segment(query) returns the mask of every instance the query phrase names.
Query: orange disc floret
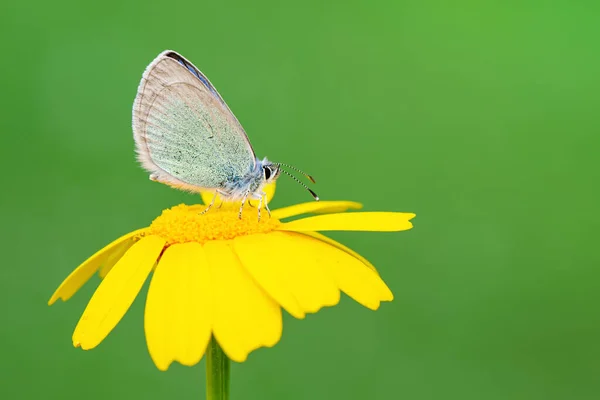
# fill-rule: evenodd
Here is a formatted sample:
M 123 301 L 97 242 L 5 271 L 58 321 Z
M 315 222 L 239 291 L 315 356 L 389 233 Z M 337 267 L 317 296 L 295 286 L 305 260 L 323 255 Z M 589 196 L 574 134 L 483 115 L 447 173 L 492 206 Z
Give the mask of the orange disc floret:
M 256 213 L 245 209 L 240 220 L 237 211 L 230 208 L 221 209 L 213 208 L 206 213 L 202 214 L 206 206 L 199 205 L 191 206 L 181 204 L 165 210 L 154 220 L 146 232 L 145 235 L 156 235 L 165 239 L 168 245 L 191 242 L 204 243 L 211 240 L 226 240 L 245 235 L 270 232 L 278 228 L 281 224 L 279 220 L 265 215 L 259 221 Z

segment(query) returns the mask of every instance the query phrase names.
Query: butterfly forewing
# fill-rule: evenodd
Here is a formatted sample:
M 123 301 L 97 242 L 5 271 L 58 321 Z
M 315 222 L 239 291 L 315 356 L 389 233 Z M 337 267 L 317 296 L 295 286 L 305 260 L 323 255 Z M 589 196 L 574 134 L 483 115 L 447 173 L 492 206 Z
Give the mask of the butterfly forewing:
M 243 128 L 205 76 L 199 70 L 177 53 L 169 51 L 161 54 L 152 62 L 145 72 L 139 87 L 133 110 L 133 127 L 138 157 L 144 168 L 148 170 L 153 178 L 176 187 L 192 190 L 203 188 L 220 188 L 226 182 L 245 175 L 255 166 L 255 156 Z

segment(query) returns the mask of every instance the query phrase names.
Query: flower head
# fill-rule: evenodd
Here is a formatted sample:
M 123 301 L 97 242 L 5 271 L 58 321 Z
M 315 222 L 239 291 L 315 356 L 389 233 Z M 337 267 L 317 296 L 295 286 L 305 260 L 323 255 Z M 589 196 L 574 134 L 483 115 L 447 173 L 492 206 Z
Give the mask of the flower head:
M 86 350 L 96 347 L 110 333 L 127 311 L 149 275 L 153 271 L 145 308 L 144 326 L 149 352 L 158 368 L 165 371 L 174 360 L 189 366 L 196 364 L 203 356 L 210 339 L 213 335 L 229 358 L 240 363 L 256 348 L 275 346 L 282 334 L 282 308 L 297 319 L 339 302 L 341 291 L 366 307 L 375 310 L 382 301 L 392 301 L 393 295 L 371 264 L 351 249 L 317 232 L 334 230 L 363 231 L 397 231 L 411 229 L 414 214 L 389 212 L 343 212 L 362 207 L 359 203 L 344 201 L 326 201 L 300 204 L 272 211 L 272 217 L 263 217 L 259 222 L 254 214 L 245 210 L 241 221 L 238 217 L 239 204 L 225 204 L 201 215 L 204 205 L 179 205 L 166 210 L 147 227 L 124 235 L 93 255 L 70 274 L 51 297 L 50 305 L 60 298 L 66 301 L 97 272 L 103 279 L 86 308 L 73 333 L 73 345 Z M 308 213 L 323 214 L 285 222 L 287 218 Z M 274 186 L 269 189 L 269 198 L 273 194 Z

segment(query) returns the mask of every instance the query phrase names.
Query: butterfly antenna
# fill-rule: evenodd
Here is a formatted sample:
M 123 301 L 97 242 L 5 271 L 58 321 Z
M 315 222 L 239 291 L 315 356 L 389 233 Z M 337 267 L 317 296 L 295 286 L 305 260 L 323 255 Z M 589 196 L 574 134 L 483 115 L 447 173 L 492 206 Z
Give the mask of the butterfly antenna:
M 313 177 L 312 176 L 293 166 L 281 163 L 278 163 L 279 165 L 284 166 L 288 168 L 292 169 L 300 173 L 309 179 L 313 184 L 316 183 Z
M 319 199 L 318 195 L 305 184 L 296 177 L 287 171 L 282 169 L 281 169 L 285 174 L 289 176 L 293 179 L 298 183 L 303 186 L 306 190 L 310 192 L 310 193 L 316 201 L 319 201 Z

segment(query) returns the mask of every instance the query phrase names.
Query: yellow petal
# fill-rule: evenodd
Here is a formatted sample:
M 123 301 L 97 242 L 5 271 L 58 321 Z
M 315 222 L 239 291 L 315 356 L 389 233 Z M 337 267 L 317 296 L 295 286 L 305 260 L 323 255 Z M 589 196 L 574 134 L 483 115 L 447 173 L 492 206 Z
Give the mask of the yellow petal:
M 135 242 L 136 237 L 132 237 L 122 243 L 111 252 L 106 258 L 98 272 L 98 274 L 103 280 L 112 268 L 116 263 Z
M 289 313 L 297 318 L 304 318 L 305 314 L 301 307 L 292 293 L 285 283 L 285 276 L 281 273 L 280 264 L 273 265 L 271 257 L 264 257 L 264 255 L 270 251 L 263 240 L 269 235 L 263 234 L 252 235 L 239 237 L 234 240 L 234 248 L 243 265 L 246 270 L 262 288 L 266 292 Z
M 268 234 L 259 234 L 239 237 L 234 240 L 234 248 L 246 269 L 263 289 L 288 312 L 296 318 L 303 318 L 305 313 L 314 313 L 324 306 L 336 305 L 339 301 L 340 294 L 336 284 L 329 274 L 318 265 L 310 251 L 304 244 L 288 234 L 281 232 L 272 232 Z
M 389 301 L 393 300 L 393 295 L 381 278 L 372 270 L 356 258 L 348 253 L 319 240 L 308 237 L 302 234 L 290 232 L 289 235 L 293 236 L 299 244 L 301 241 L 307 252 L 314 254 L 320 265 L 328 271 L 334 279 L 341 290 L 355 300 L 366 307 L 374 310 L 378 308 L 381 301 Z
M 228 357 L 234 361 L 241 362 L 245 360 L 250 352 L 262 346 L 271 347 L 279 341 L 282 331 L 281 309 L 254 281 L 242 266 L 239 259 L 234 252 L 230 241 L 211 241 L 204 244 L 211 270 L 211 281 L 213 297 L 213 334 Z
M 399 231 L 411 229 L 413 225 L 409 221 L 416 215 L 412 213 L 382 212 L 358 212 L 356 213 L 344 213 L 332 214 L 310 217 L 284 223 L 279 228 L 279 230 L 295 231 L 299 232 L 316 231 Z
M 316 232 L 302 232 L 302 234 L 313 237 L 313 238 L 317 239 L 334 246 L 341 250 L 342 250 L 356 258 L 366 265 L 368 267 L 378 274 L 376 268 L 365 258 L 356 252 L 342 244 L 326 236 Z
M 184 365 L 192 366 L 199 362 L 205 351 L 211 335 L 211 291 L 210 268 L 202 245 L 195 243 L 174 244 L 165 250 L 153 275 L 147 297 L 144 322 L 147 343 L 150 354 L 159 370 L 167 370 L 172 361 L 177 361 Z
M 262 189 L 266 194 L 267 203 L 271 203 L 270 202 L 274 196 L 276 188 L 276 183 L 274 182 L 267 185 Z M 204 205 L 210 205 L 215 195 L 215 191 L 202 191 L 200 194 Z M 219 206 L 223 200 L 220 195 L 217 195 L 214 205 Z M 254 205 L 254 200 L 253 203 Z M 264 208 L 264 203 L 263 206 Z
M 65 302 L 74 295 L 94 274 L 100 267 L 106 258 L 114 252 L 121 245 L 129 240 L 134 240 L 132 239 L 145 230 L 141 229 L 127 234 L 117 239 L 94 254 L 74 270 L 61 284 L 50 298 L 48 305 L 52 305 L 60 298 Z
M 110 332 L 118 323 L 133 302 L 161 252 L 165 243 L 164 239 L 153 235 L 144 237 L 134 244 L 116 264 L 97 289 L 87 306 L 73 334 L 73 343 L 76 347 L 80 346 L 85 350 L 96 347 Z
M 312 213 L 339 213 L 351 209 L 361 209 L 363 204 L 349 201 L 320 201 L 318 202 L 310 202 L 298 204 L 274 210 L 273 210 L 272 215 L 274 218 L 281 219 L 303 214 Z

